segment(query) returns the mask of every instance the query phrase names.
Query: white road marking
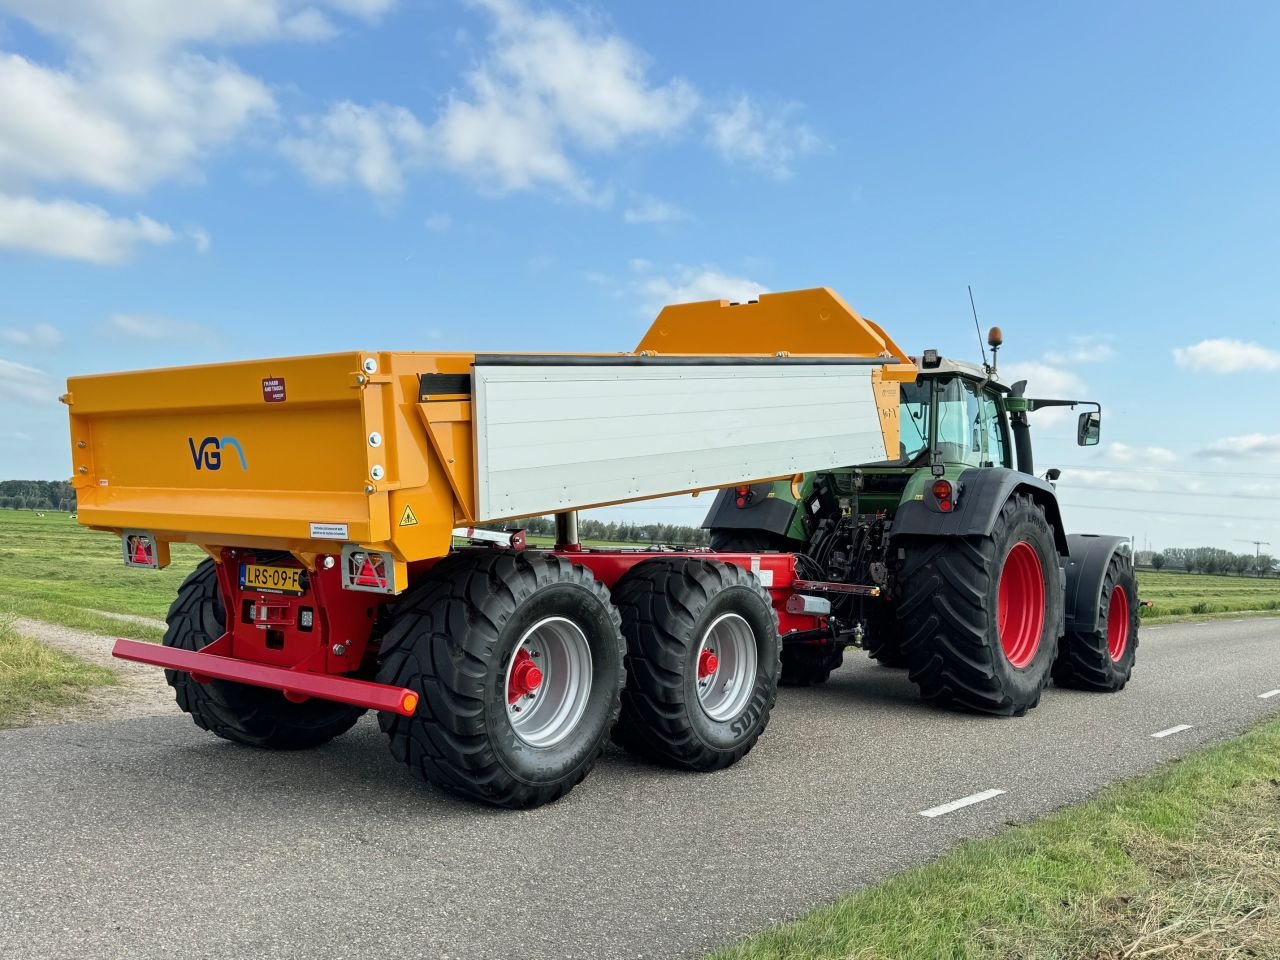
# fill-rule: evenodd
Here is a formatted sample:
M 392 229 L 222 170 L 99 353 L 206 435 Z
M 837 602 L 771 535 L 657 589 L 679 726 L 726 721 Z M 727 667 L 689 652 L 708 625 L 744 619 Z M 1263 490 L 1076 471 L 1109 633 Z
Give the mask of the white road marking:
M 1151 738 L 1162 738 L 1191 729 L 1193 725 L 1187 724 L 1180 724 L 1164 730 L 1151 734 Z
M 952 801 L 920 812 L 923 817 L 932 818 L 948 814 L 968 806 L 988 800 L 1006 793 L 1001 789 L 991 789 Z
M 1268 699 L 1273 697 L 1280 696 L 1280 688 L 1260 694 L 1258 699 Z

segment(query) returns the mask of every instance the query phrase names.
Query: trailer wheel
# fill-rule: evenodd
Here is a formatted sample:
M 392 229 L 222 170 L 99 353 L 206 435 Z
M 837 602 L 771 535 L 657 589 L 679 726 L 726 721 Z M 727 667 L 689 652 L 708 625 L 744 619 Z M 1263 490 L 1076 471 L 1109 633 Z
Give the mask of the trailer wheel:
M 1004 506 L 989 537 L 913 538 L 896 545 L 902 551 L 896 578 L 899 592 L 897 612 L 903 638 L 902 651 L 910 663 L 910 676 L 925 699 L 951 708 L 1018 717 L 1038 704 L 1055 657 L 1062 612 L 1062 574 L 1052 532 L 1041 507 L 1028 496 L 1015 494 Z
M 380 712 L 379 723 L 390 739 L 391 753 L 421 778 L 450 791 L 501 807 L 530 808 L 558 799 L 580 782 L 592 768 L 618 715 L 624 672 L 619 616 L 606 588 L 585 568 L 556 557 L 527 551 L 485 551 L 463 552 L 440 561 L 397 605 L 390 628 L 383 640 L 377 681 L 418 691 L 421 705 L 412 717 Z
M 820 645 L 798 644 L 783 645 L 781 661 L 780 684 L 784 686 L 803 687 L 824 684 L 829 678 L 831 673 L 843 664 L 843 648 L 828 649 Z
M 1130 557 L 1117 551 L 1112 557 L 1105 573 L 1099 599 L 1098 628 L 1089 634 L 1067 632 L 1062 639 L 1053 669 L 1053 679 L 1059 686 L 1111 693 L 1124 688 L 1131 676 L 1136 654 L 1140 621 L 1136 578 Z
M 188 673 L 165 669 L 165 677 L 174 690 L 178 707 L 190 714 L 197 726 L 231 742 L 269 749 L 286 750 L 316 747 L 349 730 L 365 711 L 358 707 L 317 699 L 292 704 L 279 691 L 222 680 L 198 683 Z M 212 560 L 205 560 L 186 578 L 166 617 L 168 626 L 163 645 L 196 652 L 225 633 L 225 610 Z
M 622 614 L 623 632 L 627 642 L 627 681 L 620 720 L 613 733 L 616 741 L 637 756 L 693 770 L 716 770 L 730 766 L 750 751 L 765 728 L 775 699 L 781 666 L 777 616 L 766 591 L 750 572 L 734 564 L 697 559 L 654 559 L 635 566 L 615 585 L 614 598 Z

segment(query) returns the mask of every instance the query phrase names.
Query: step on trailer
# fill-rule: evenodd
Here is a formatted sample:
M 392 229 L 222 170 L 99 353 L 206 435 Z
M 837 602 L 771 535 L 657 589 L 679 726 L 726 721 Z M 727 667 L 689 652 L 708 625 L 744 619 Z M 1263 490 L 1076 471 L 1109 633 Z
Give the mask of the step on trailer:
M 496 806 L 532 807 L 561 797 L 586 776 L 610 736 L 638 756 L 693 770 L 720 770 L 746 755 L 765 729 L 780 682 L 821 683 L 851 645 L 906 667 L 926 698 L 958 708 L 1016 716 L 1034 706 L 1048 681 L 1112 691 L 1128 681 L 1137 642 L 1137 597 L 1130 559 L 1119 538 L 1065 536 L 1052 485 L 1032 472 L 1026 415 L 1039 406 L 1078 402 L 1031 400 L 997 380 L 995 369 L 905 354 L 883 330 L 824 288 L 664 308 L 634 352 L 602 355 L 357 352 L 71 378 L 67 390 L 79 523 L 120 535 L 125 565 L 152 570 L 168 565 L 170 543 L 197 544 L 208 556 L 179 588 L 162 646 L 118 639 L 114 655 L 164 668 L 179 705 L 201 727 L 236 743 L 272 749 L 311 748 L 342 733 L 373 708 L 395 757 L 428 782 Z M 597 549 L 578 543 L 577 510 L 710 489 L 719 491 L 708 517 L 712 549 Z M 555 546 L 529 546 L 517 520 L 553 514 Z M 1080 442 L 1097 442 L 1100 413 L 1081 414 Z

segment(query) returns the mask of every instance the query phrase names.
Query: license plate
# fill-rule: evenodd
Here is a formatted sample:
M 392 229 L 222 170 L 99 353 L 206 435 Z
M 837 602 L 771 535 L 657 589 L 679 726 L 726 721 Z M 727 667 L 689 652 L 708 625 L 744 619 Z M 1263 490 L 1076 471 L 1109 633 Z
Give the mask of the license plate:
M 243 589 L 291 595 L 301 595 L 306 592 L 302 582 L 302 568 L 286 567 L 255 564 L 242 564 L 240 582 Z

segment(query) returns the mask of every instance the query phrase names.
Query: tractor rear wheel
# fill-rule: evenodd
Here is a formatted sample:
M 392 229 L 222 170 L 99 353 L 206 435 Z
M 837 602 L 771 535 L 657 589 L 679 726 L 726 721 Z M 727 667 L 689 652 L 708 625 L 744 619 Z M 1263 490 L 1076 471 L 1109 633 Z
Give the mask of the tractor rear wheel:
M 613 595 L 622 615 L 622 629 L 627 642 L 627 683 L 614 739 L 635 755 L 688 769 L 715 770 L 728 767 L 749 752 L 765 728 L 775 700 L 780 667 L 778 621 L 768 594 L 754 575 L 734 564 L 690 558 L 649 560 L 636 566 L 616 584 Z
M 1062 574 L 1053 533 L 1041 507 L 1029 496 L 1016 494 L 1005 503 L 991 535 L 983 537 L 913 538 L 896 545 L 902 552 L 896 573 L 897 612 L 910 674 L 925 699 L 952 708 L 1017 717 L 1038 704 L 1055 658 L 1062 607 Z
M 190 714 L 197 726 L 231 742 L 268 749 L 287 750 L 316 747 L 349 730 L 365 711 L 358 707 L 317 699 L 292 704 L 280 691 L 222 680 L 194 681 L 188 673 L 166 669 L 165 676 L 174 691 L 179 708 Z M 187 577 L 167 615 L 167 629 L 162 643 L 166 646 L 196 652 L 225 633 L 225 610 L 213 561 L 207 558 Z
M 558 557 L 531 552 L 482 550 L 461 553 L 442 560 L 398 602 L 392 624 L 382 642 L 377 681 L 416 690 L 421 700 L 414 716 L 380 712 L 379 724 L 390 739 L 391 753 L 418 777 L 447 790 L 497 806 L 526 809 L 558 799 L 583 780 L 600 755 L 619 710 L 619 698 L 625 677 L 619 615 L 605 587 L 586 569 Z
M 712 529 L 709 533 L 709 544 L 712 551 L 728 553 L 785 552 L 793 549 L 786 538 L 779 535 L 762 531 L 727 529 Z
M 1140 620 L 1136 577 L 1130 557 L 1117 551 L 1112 557 L 1107 568 L 1100 593 L 1097 627 L 1092 633 L 1067 632 L 1062 639 L 1053 669 L 1053 681 L 1060 686 L 1094 691 L 1113 692 L 1124 688 L 1130 678 L 1135 660 Z

